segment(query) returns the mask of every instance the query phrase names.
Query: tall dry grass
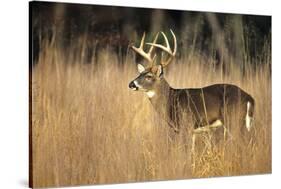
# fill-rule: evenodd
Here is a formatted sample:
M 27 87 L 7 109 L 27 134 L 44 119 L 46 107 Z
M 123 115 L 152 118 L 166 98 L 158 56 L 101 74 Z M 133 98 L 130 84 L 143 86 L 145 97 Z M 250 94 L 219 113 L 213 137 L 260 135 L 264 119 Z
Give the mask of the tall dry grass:
M 180 134 L 170 140 L 170 130 L 154 113 L 148 98 L 144 94 L 129 90 L 128 84 L 137 74 L 134 59 L 129 53 L 124 64 L 119 64 L 117 55 L 108 49 L 98 53 L 97 62 L 90 64 L 83 64 L 82 60 L 74 56 L 75 51 L 58 48 L 54 43 L 46 43 L 40 52 L 38 63 L 34 66 L 32 73 L 32 158 L 33 186 L 37 187 L 130 182 L 205 177 L 271 173 L 271 83 L 270 62 L 259 64 L 246 64 L 246 70 L 242 72 L 239 65 L 232 61 L 228 62 L 229 73 L 224 74 L 222 67 L 215 67 L 212 58 L 205 59 L 198 53 L 193 52 L 192 57 L 183 56 L 165 70 L 165 77 L 173 88 L 200 87 L 216 83 L 231 83 L 239 86 L 252 95 L 256 100 L 255 121 L 255 140 L 247 147 L 241 141 L 241 136 L 234 133 L 226 141 L 211 134 L 197 137 L 195 155 L 191 155 L 191 136 L 189 127 L 183 128 Z M 234 121 L 226 124 L 238 124 Z M 216 138 L 215 142 L 210 137 Z

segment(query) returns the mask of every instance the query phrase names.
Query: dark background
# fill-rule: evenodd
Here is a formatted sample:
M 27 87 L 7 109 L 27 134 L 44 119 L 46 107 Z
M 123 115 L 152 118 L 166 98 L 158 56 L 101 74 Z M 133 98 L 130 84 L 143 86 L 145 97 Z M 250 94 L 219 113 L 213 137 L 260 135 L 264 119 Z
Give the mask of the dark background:
M 89 56 L 94 43 L 97 49 L 109 48 L 119 53 L 121 57 L 125 55 L 128 50 L 129 45 L 138 40 L 145 30 L 149 38 L 158 31 L 163 31 L 167 32 L 171 28 L 175 33 L 178 39 L 179 52 L 177 56 L 181 56 L 181 51 L 187 51 L 193 48 L 207 56 L 211 54 L 220 61 L 220 46 L 218 42 L 220 34 L 224 34 L 224 44 L 223 48 L 227 49 L 234 56 L 241 56 L 234 44 L 240 41 L 235 39 L 237 33 L 241 32 L 244 38 L 240 40 L 247 49 L 248 58 L 259 56 L 262 52 L 266 39 L 271 44 L 271 16 L 243 15 L 215 13 L 196 12 L 190 11 L 167 10 L 140 8 L 109 6 L 104 6 L 77 4 L 56 3 L 44 2 L 30 2 L 31 29 L 33 49 L 32 61 L 36 63 L 41 48 L 41 44 L 45 41 L 50 41 L 55 39 L 57 44 L 66 49 L 76 42 L 80 37 L 87 36 Z

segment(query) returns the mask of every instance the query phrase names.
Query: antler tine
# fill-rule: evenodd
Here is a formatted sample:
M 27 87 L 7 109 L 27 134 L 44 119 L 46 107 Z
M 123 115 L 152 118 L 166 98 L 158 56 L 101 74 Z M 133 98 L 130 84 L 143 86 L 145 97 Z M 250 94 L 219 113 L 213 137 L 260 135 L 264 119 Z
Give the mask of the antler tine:
M 153 41 L 153 44 L 155 44 L 158 38 L 159 34 L 160 33 L 157 33 Z M 150 55 L 152 52 L 154 48 L 154 46 L 151 46 L 148 53 Z M 147 44 L 147 43 L 146 42 L 146 44 Z
M 177 49 L 177 42 L 176 37 L 172 30 L 170 29 L 172 35 L 174 39 L 174 49 L 173 53 L 172 51 L 169 44 L 168 40 L 165 34 L 163 33 L 165 32 L 161 32 L 162 36 L 163 35 L 166 45 L 166 46 L 161 45 L 159 44 L 151 43 L 147 43 L 145 44 L 150 45 L 156 47 L 157 47 L 168 53 L 170 55 L 172 55 L 167 59 L 169 60 L 164 61 L 162 55 L 161 62 L 162 66 L 164 67 L 168 65 L 172 60 L 176 53 Z
M 142 56 L 149 62 L 149 66 L 151 67 L 153 66 L 153 62 L 155 61 L 156 56 L 155 54 L 153 58 L 152 59 L 151 54 L 154 48 L 153 46 L 151 47 L 150 48 L 148 53 L 145 52 L 143 48 L 144 47 L 145 35 L 145 31 L 144 34 L 143 34 L 139 48 L 138 48 L 134 46 L 132 46 L 132 49 L 136 52 L 140 54 Z M 158 32 L 155 38 L 154 38 L 153 42 L 154 44 L 157 40 L 158 36 L 159 33 Z
M 144 32 L 142 37 L 139 49 L 143 49 L 144 42 L 146 34 L 144 33 L 146 32 Z
M 174 49 L 173 56 L 175 56 L 177 51 L 177 40 L 175 35 L 171 29 L 170 29 L 172 36 L 173 34 L 174 42 Z
M 171 50 L 168 39 L 167 38 L 165 34 L 163 33 L 165 32 L 161 32 L 161 33 L 165 40 L 166 46 L 166 51 L 170 54 L 171 54 Z
M 165 32 L 161 32 L 161 33 L 164 38 L 166 45 L 166 47 L 162 45 L 153 43 L 147 43 L 145 44 L 150 45 L 156 47 L 157 47 L 163 50 L 171 55 L 173 55 L 173 54 L 170 47 L 168 40 L 165 34 L 163 33 Z
M 170 31 L 174 39 L 174 51 L 172 52 L 170 48 L 169 51 L 170 49 L 170 53 L 168 54 L 172 55 L 168 58 L 169 59 L 165 61 L 161 61 L 162 66 L 165 67 L 169 64 L 170 64 L 172 60 L 175 56 L 177 51 L 177 42 L 176 37 L 172 30 L 170 28 Z

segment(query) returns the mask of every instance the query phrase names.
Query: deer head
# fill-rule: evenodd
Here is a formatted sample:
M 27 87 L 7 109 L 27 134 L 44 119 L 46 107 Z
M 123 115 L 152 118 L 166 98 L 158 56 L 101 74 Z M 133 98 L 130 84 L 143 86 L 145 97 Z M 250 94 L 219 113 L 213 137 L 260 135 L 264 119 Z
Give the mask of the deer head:
M 174 50 L 172 51 L 168 40 L 165 34 L 162 31 L 161 33 L 165 41 L 166 45 L 167 46 L 161 45 L 156 43 L 159 35 L 159 33 L 157 33 L 152 43 L 145 43 L 145 33 L 143 34 L 140 45 L 138 48 L 132 45 L 132 49 L 146 60 L 146 65 L 141 64 L 137 64 L 137 67 L 139 72 L 139 76 L 129 83 L 129 87 L 133 90 L 137 90 L 146 92 L 150 98 L 154 95 L 155 91 L 155 89 L 159 88 L 160 86 L 163 82 L 163 68 L 170 64 L 175 56 L 177 49 L 177 42 L 176 37 L 172 30 L 170 30 L 174 40 Z M 160 48 L 158 49 L 162 50 L 161 58 L 160 62 L 156 62 L 156 57 L 155 48 Z M 150 46 L 150 50 L 146 53 L 144 50 L 144 44 Z M 167 56 L 165 56 L 164 57 L 164 53 L 167 53 Z

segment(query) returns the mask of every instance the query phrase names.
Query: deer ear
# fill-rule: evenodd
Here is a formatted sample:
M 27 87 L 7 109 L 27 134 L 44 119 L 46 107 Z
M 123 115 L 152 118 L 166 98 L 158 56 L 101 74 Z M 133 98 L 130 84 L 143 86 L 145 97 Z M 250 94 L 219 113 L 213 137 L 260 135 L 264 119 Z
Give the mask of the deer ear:
M 158 64 L 156 74 L 159 78 L 160 77 L 163 75 L 163 68 L 160 64 L 159 66 Z
M 139 73 L 143 73 L 141 72 L 145 71 L 145 67 L 141 64 L 137 64 L 137 68 Z

